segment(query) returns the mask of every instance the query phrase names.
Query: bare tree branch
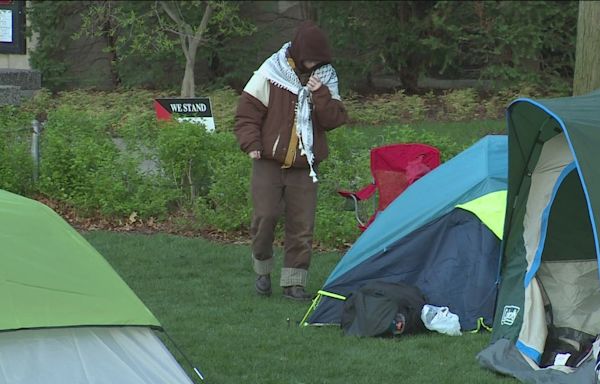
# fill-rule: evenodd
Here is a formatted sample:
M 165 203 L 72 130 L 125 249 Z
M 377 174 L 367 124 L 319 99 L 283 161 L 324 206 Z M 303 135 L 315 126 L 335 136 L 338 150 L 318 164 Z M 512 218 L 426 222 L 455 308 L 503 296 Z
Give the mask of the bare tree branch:
M 206 2 L 206 8 L 203 17 L 199 26 L 196 31 L 194 38 L 198 40 L 201 40 L 204 33 L 207 28 L 208 24 L 209 21 L 213 11 L 213 8 L 210 2 Z
M 178 36 L 183 36 L 187 35 L 179 30 L 177 30 L 172 28 L 164 23 L 162 18 L 158 10 L 159 9 L 155 7 L 154 9 L 155 15 L 158 21 L 160 29 L 166 32 L 169 32 L 174 34 Z
M 158 1 L 163 9 L 167 14 L 177 25 L 179 29 L 178 31 L 173 31 L 180 37 L 180 41 L 182 48 L 182 50 L 188 62 L 190 58 L 189 55 L 189 45 L 188 38 L 192 38 L 192 30 L 190 26 L 180 17 L 180 12 L 175 12 L 168 1 Z M 163 30 L 167 30 L 167 28 L 163 27 Z M 158 15 L 160 21 L 160 15 L 156 14 Z
M 165 1 L 158 1 L 158 2 L 169 17 L 179 25 L 182 25 L 186 23 L 179 17 L 179 15 L 174 12 L 170 5 Z
M 159 1 L 163 9 L 172 20 L 178 25 L 181 30 L 190 36 L 193 36 L 193 31 L 189 24 L 188 24 L 172 9 L 171 4 L 167 1 Z
M 174 3 L 180 18 L 183 20 L 185 20 L 185 19 L 182 13 L 181 8 L 178 1 L 175 1 Z

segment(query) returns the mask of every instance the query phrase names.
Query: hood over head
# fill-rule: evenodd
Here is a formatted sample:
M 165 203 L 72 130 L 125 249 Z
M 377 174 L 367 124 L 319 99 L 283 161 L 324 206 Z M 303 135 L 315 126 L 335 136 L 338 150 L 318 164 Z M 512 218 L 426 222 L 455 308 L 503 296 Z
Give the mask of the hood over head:
M 302 63 L 304 60 L 316 61 L 320 64 L 317 67 L 331 62 L 332 58 L 331 52 L 326 34 L 316 25 L 311 21 L 308 20 L 301 23 L 298 27 L 289 49 L 289 53 L 301 73 L 310 71 L 304 67 Z

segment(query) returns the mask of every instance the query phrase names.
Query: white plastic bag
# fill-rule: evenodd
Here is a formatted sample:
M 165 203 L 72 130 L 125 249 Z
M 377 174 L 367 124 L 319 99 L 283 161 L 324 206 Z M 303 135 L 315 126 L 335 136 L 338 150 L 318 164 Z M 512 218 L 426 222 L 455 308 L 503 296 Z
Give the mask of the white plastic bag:
M 448 307 L 440 307 L 426 304 L 422 309 L 421 314 L 421 318 L 426 328 L 433 331 L 453 336 L 459 336 L 461 335 L 459 319 L 458 315 L 451 313 Z

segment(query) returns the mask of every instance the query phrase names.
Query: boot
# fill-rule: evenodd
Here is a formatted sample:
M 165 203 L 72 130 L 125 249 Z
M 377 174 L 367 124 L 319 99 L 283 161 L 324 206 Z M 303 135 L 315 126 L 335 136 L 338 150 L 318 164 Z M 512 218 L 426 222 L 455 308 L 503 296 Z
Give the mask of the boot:
M 284 287 L 283 292 L 283 297 L 286 298 L 298 301 L 309 301 L 313 299 L 314 295 L 310 293 L 306 292 L 303 286 L 291 286 L 287 287 Z
M 256 292 L 260 295 L 266 296 L 270 296 L 272 292 L 270 275 L 266 274 L 268 275 L 257 275 L 256 281 L 255 284 Z

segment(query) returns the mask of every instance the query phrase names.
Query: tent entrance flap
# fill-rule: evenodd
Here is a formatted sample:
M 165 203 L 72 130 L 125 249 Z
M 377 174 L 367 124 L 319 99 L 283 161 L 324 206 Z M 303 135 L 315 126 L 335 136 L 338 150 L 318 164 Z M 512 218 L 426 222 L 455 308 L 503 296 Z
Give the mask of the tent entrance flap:
M 592 227 L 583 190 L 573 158 L 564 136 L 559 134 L 545 144 L 533 174 L 529 200 L 527 206 L 527 214 L 524 237 L 527 244 L 534 244 L 535 238 L 539 238 L 537 247 L 528 247 L 530 267 L 526 277 L 526 284 L 535 273 L 544 288 L 551 304 L 556 326 L 567 327 L 594 334 L 600 332 L 600 322 L 590 322 L 599 311 L 587 312 L 583 315 L 579 307 L 582 305 L 588 309 L 597 302 L 598 273 Z M 537 196 L 549 196 L 544 199 Z
M 561 183 L 549 213 L 545 243 L 541 258 L 542 262 L 537 275 L 547 292 L 552 305 L 555 326 L 573 328 L 591 334 L 600 334 L 600 298 L 598 272 L 598 265 L 596 257 L 593 232 L 586 201 L 577 171 L 573 168 Z
M 570 328 L 595 335 L 600 329 L 600 323 L 595 322 L 597 310 L 583 313 L 582 308 L 588 309 L 593 308 L 600 309 L 597 290 L 598 285 L 597 276 L 598 272 L 591 223 L 584 194 L 570 148 L 564 135 L 560 134 L 545 143 L 538 161 L 532 175 L 524 222 L 523 240 L 525 245 L 528 268 L 525 278 L 525 313 L 519 339 L 520 349 L 527 355 L 538 361 L 546 343 L 546 333 L 539 330 L 548 326 L 548 320 L 545 315 L 546 306 L 550 304 L 554 326 Z M 547 300 L 542 299 L 542 290 L 547 296 Z

